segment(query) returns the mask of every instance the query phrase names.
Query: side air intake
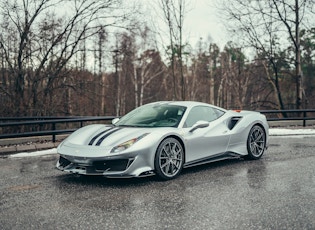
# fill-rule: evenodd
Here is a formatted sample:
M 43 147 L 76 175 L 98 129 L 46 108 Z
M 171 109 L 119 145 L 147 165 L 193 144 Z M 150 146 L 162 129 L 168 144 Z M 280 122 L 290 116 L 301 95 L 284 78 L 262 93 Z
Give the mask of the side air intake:
M 228 128 L 231 130 L 235 127 L 238 122 L 243 118 L 239 116 L 235 117 L 232 117 L 228 123 Z

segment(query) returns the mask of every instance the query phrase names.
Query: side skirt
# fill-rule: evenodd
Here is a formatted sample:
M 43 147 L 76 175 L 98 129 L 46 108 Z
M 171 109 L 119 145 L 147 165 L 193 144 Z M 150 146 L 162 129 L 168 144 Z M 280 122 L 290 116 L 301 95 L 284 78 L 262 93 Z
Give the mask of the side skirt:
M 225 153 L 213 155 L 213 156 L 208 157 L 200 159 L 185 163 L 183 167 L 186 168 L 192 167 L 195 166 L 209 163 L 213 162 L 222 161 L 220 160 L 234 159 L 238 159 L 242 157 L 243 156 L 232 152 L 225 152 Z

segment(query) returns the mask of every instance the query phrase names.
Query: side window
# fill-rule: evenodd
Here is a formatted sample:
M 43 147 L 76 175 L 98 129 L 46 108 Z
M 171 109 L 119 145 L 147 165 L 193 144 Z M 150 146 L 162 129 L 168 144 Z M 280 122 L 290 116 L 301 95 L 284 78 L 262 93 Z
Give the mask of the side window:
M 185 122 L 184 127 L 192 127 L 196 122 L 201 120 L 210 122 L 217 119 L 218 118 L 224 114 L 224 112 L 210 107 L 204 106 L 197 106 L 193 108 L 192 108 Z

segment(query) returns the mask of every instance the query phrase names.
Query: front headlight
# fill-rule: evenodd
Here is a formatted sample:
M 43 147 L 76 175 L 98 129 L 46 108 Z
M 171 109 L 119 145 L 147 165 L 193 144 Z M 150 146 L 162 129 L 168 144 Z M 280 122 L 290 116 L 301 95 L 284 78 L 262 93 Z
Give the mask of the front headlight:
M 123 151 L 127 149 L 133 145 L 135 143 L 149 134 L 150 133 L 146 133 L 136 138 L 134 138 L 118 145 L 113 148 L 112 147 L 111 153 L 115 153 Z

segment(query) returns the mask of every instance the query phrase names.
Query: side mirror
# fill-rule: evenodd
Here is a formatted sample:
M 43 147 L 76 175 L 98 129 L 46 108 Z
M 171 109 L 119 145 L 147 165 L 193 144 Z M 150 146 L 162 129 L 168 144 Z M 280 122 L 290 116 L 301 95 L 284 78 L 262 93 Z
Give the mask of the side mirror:
M 201 128 L 205 128 L 209 126 L 209 122 L 200 120 L 201 121 L 197 121 L 192 127 L 189 131 L 190 132 L 192 132 L 196 130 L 197 129 Z
M 111 123 L 114 124 L 116 124 L 119 120 L 121 118 L 114 118 Z

